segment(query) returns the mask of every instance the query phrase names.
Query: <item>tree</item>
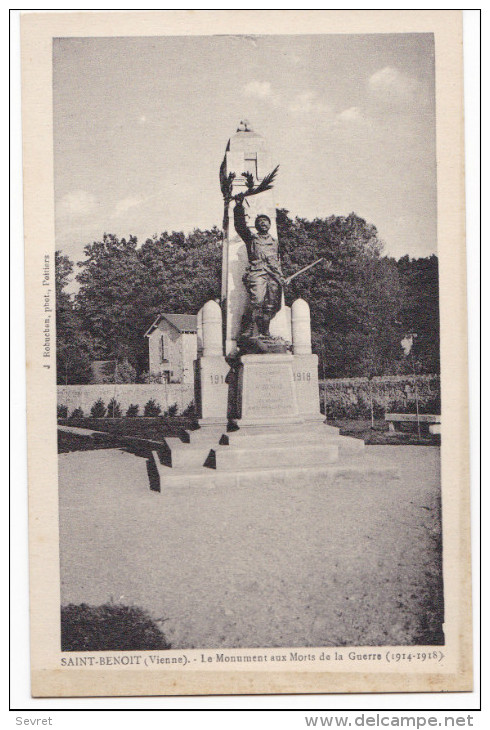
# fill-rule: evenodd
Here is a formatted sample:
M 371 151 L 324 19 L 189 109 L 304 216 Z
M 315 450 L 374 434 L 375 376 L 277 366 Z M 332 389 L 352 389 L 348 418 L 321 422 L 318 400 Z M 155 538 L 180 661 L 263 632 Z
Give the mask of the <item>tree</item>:
M 182 313 L 196 313 L 204 302 L 220 294 L 221 234 L 216 227 L 208 231 L 195 230 L 188 236 L 178 232 L 165 233 L 146 241 L 138 250 L 136 238 L 119 239 L 113 234 L 104 236 L 103 240 L 85 247 L 86 260 L 79 264 L 82 270 L 76 278 L 82 286 L 75 300 L 86 330 L 96 342 L 97 358 L 117 360 L 119 364 L 128 361 L 139 375 L 148 368 L 147 343 L 143 335 L 157 315 L 163 311 Z
M 324 261 L 294 280 L 286 291 L 286 303 L 303 296 L 311 307 L 313 350 L 318 353 L 324 352 L 325 377 L 371 376 L 402 371 L 405 366 L 400 342 L 407 327 L 418 333 L 417 346 L 426 371 L 438 372 L 439 363 L 437 258 L 412 260 L 407 256 L 398 262 L 383 255 L 383 245 L 374 226 L 355 214 L 319 219 L 290 218 L 287 211 L 280 209 L 277 214 L 278 235 L 284 272 L 287 276 L 322 256 Z M 82 287 L 72 301 L 64 289 L 74 266 L 65 256 L 58 260 L 59 296 L 65 340 L 59 347 L 62 362 L 81 356 L 70 349 L 74 342 L 93 358 L 115 361 L 125 380 L 140 379 L 148 367 L 148 349 L 144 334 L 159 313 L 166 312 L 195 314 L 207 300 L 218 298 L 220 291 L 222 243 L 221 230 L 215 227 L 208 230 L 196 229 L 187 235 L 181 232 L 165 232 L 148 240 L 139 248 L 134 237 L 120 239 L 112 233 L 85 247 L 85 261 L 81 262 L 77 279 Z
M 299 218 L 292 221 L 282 209 L 278 216 L 278 231 L 283 251 L 283 266 L 287 275 L 322 256 L 326 260 L 293 281 L 288 293 L 288 303 L 300 296 L 308 301 L 311 309 L 313 350 L 318 353 L 326 351 L 325 373 L 326 377 L 371 376 L 390 371 L 393 360 L 398 355 L 399 343 L 396 316 L 402 304 L 403 291 L 399 279 L 396 263 L 391 259 L 381 256 L 383 245 L 378 236 L 376 228 L 353 213 L 346 217 L 338 216 L 310 221 Z
M 424 258 L 412 259 L 407 255 L 398 260 L 398 270 L 406 291 L 403 306 L 399 315 L 400 323 L 404 333 L 416 332 L 417 336 L 415 342 L 413 355 L 421 370 L 428 373 L 440 373 L 439 297 L 438 257 L 434 255 Z
M 57 382 L 61 384 L 90 382 L 91 374 L 91 369 L 90 365 L 93 358 L 93 348 L 90 336 L 83 327 L 79 315 L 69 294 L 64 289 L 69 284 L 73 269 L 73 262 L 59 251 L 55 251 L 55 258 L 56 327 Z
M 102 383 L 132 383 L 136 382 L 137 373 L 135 369 L 127 359 L 120 362 L 116 360 L 105 363 L 102 368 Z
M 137 239 L 133 237 L 119 239 L 114 235 L 104 235 L 102 242 L 95 242 L 85 247 L 86 259 L 78 264 L 82 271 L 76 277 L 81 286 L 76 298 L 76 306 L 82 320 L 84 329 L 92 338 L 98 359 L 114 359 L 122 362 L 127 359 L 135 368 L 138 364 L 138 354 L 145 344 L 141 327 L 142 311 L 140 297 L 141 289 L 145 285 L 144 274 L 136 248 Z
M 142 302 L 152 317 L 163 311 L 182 313 L 196 313 L 206 301 L 218 297 L 220 292 L 222 236 L 220 230 L 215 228 L 203 231 L 196 229 L 186 237 L 182 233 L 163 234 L 158 238 L 148 239 L 139 250 L 139 259 L 146 275 L 148 286 L 142 290 Z

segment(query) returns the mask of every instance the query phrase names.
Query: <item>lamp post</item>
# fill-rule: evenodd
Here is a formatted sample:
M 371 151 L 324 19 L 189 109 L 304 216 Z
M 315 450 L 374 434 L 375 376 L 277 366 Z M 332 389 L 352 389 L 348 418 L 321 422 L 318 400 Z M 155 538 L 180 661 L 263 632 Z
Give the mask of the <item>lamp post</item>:
M 419 441 L 421 436 L 420 431 L 419 401 L 418 394 L 418 390 L 416 378 L 415 361 L 413 353 L 413 349 L 414 341 L 417 337 L 417 333 L 411 332 L 407 334 L 401 342 L 401 345 L 404 351 L 405 355 L 410 357 L 415 398 L 416 406 L 417 426 L 417 430 Z

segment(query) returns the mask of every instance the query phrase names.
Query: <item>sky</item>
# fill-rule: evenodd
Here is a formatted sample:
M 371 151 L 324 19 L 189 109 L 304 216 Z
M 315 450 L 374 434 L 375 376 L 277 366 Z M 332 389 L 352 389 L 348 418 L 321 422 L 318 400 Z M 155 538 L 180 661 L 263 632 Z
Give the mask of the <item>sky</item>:
M 55 39 L 53 44 L 54 138 L 56 247 L 75 260 L 83 260 L 83 247 L 110 232 L 122 237 L 136 234 L 140 244 L 149 237 L 167 231 L 221 226 L 223 207 L 217 172 L 228 140 L 244 117 L 255 131 L 266 137 L 274 165 L 281 165 L 274 191 L 276 206 L 308 219 L 355 213 L 376 226 L 389 256 L 426 256 L 437 251 L 434 49 L 432 34 L 341 35 L 84 38 Z

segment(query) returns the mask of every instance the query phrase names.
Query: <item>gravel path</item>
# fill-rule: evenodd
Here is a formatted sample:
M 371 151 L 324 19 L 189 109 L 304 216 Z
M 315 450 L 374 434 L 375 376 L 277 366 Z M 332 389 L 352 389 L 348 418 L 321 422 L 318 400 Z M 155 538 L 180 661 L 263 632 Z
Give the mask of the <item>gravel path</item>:
M 440 553 L 439 448 L 417 446 L 370 446 L 367 452 L 384 462 L 400 466 L 401 480 L 370 480 L 354 483 L 342 478 L 326 489 L 319 480 L 307 487 L 283 486 L 227 489 L 213 488 L 174 489 L 161 494 L 149 491 L 146 460 L 118 449 L 66 453 L 59 456 L 62 602 L 101 604 L 111 600 L 144 608 L 155 618 L 166 618 L 163 629 L 173 648 L 373 645 L 442 643 L 442 596 Z

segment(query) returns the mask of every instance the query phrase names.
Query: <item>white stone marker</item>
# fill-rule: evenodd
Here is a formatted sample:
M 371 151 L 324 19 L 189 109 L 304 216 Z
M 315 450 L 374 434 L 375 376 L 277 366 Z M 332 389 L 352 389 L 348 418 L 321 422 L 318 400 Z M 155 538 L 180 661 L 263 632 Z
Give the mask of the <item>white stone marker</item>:
M 291 310 L 291 323 L 293 347 L 293 353 L 296 355 L 311 355 L 312 351 L 311 346 L 311 336 L 310 309 L 308 303 L 304 300 L 300 298 L 293 302 Z
M 202 309 L 202 330 L 203 352 L 203 357 L 216 356 L 223 356 L 222 335 L 222 318 L 221 309 L 218 303 L 213 300 L 209 300 Z
M 217 301 L 209 300 L 198 313 L 198 328 L 201 321 L 202 341 L 202 355 L 197 358 L 195 388 L 195 399 L 199 423 L 201 426 L 226 425 L 227 421 L 229 381 L 229 375 L 230 369 L 223 355 L 222 326 L 222 318 L 221 309 Z
M 311 339 L 310 309 L 308 303 L 301 298 L 294 301 L 291 308 L 291 322 L 293 349 L 293 375 L 300 412 L 307 421 L 324 421 L 320 411 L 318 375 L 318 356 L 312 354 Z

